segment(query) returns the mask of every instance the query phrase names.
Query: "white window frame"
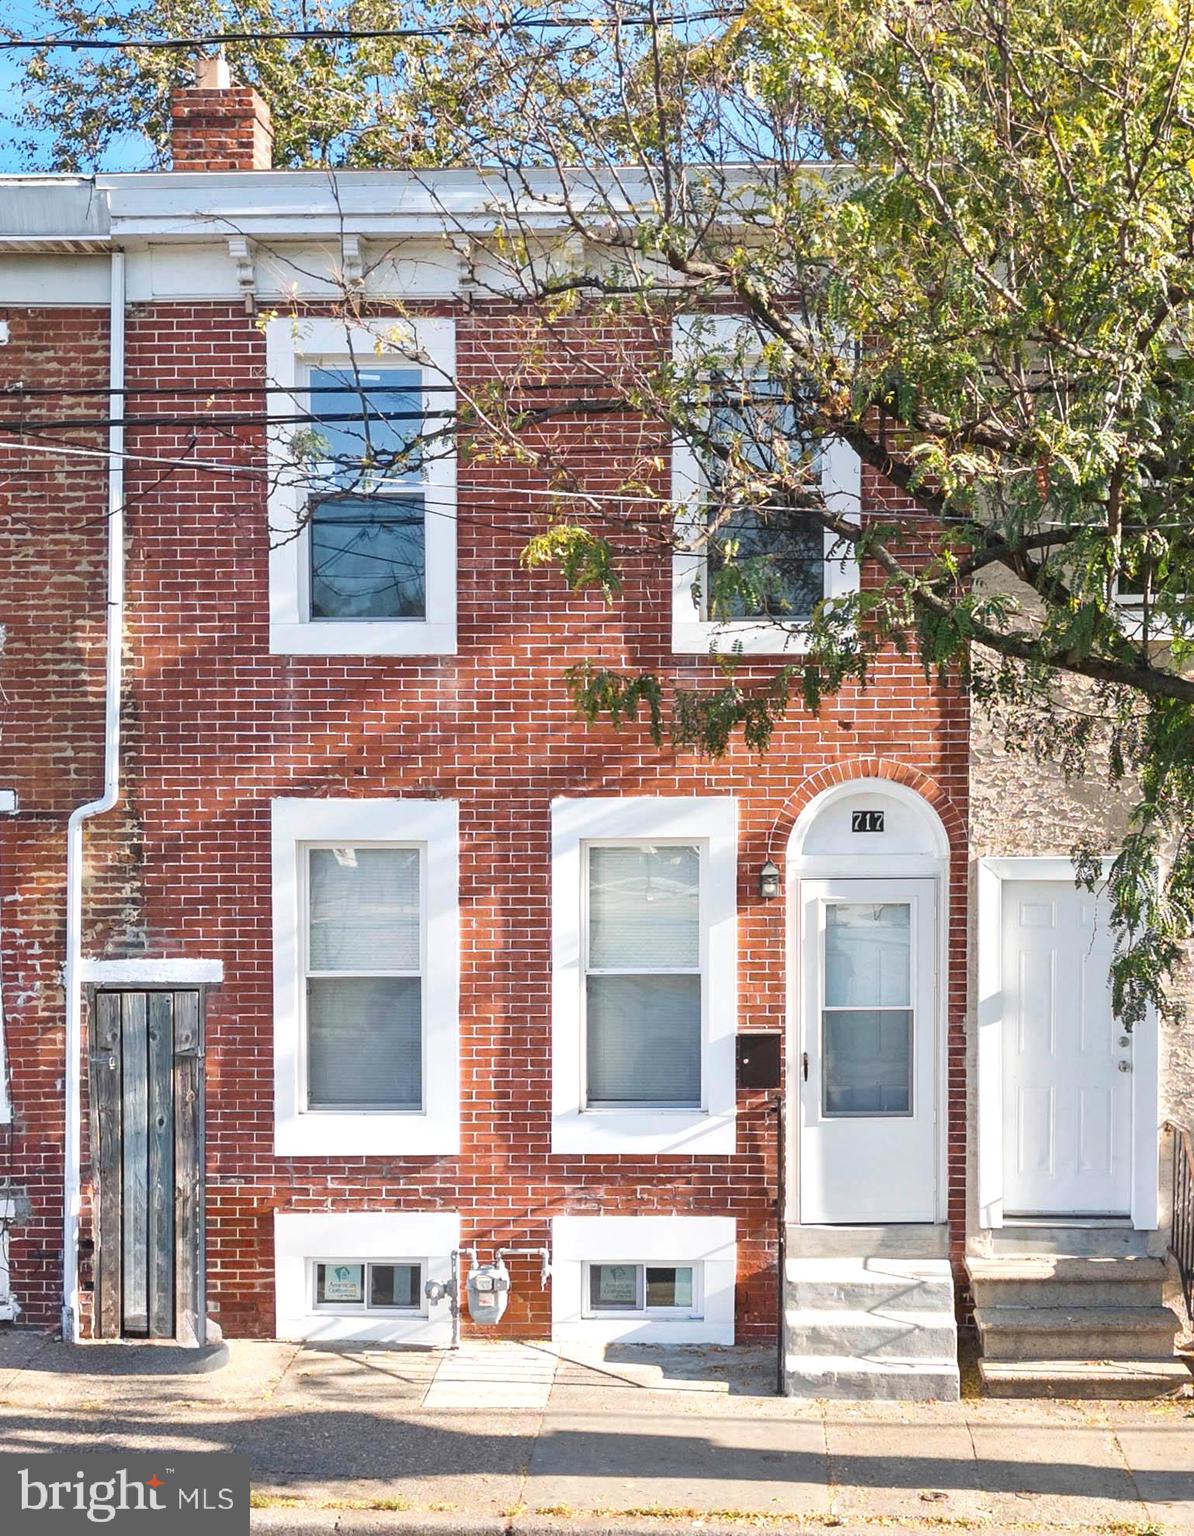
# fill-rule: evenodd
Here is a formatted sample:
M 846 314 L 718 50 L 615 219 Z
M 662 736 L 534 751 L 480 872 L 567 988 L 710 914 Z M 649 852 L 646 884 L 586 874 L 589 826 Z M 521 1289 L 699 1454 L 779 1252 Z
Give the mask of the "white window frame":
M 301 1028 L 304 1042 L 307 1034 L 308 986 L 311 979 L 329 980 L 381 977 L 420 980 L 420 1037 L 421 1043 L 420 1108 L 377 1108 L 362 1106 L 358 1109 L 337 1111 L 324 1107 L 309 1107 L 310 1086 L 305 1048 L 299 1052 L 299 1104 L 308 1108 L 310 1114 L 349 1113 L 373 1114 L 386 1113 L 409 1115 L 421 1113 L 427 1102 L 427 1063 L 426 1034 L 421 1017 L 428 984 L 427 914 L 428 872 L 428 853 L 426 843 L 391 840 L 382 842 L 357 838 L 349 844 L 322 839 L 305 840 L 298 845 L 300 921 L 299 941 L 302 970 L 302 983 L 298 1003 L 302 1015 Z M 310 855 L 313 850 L 326 850 L 344 846 L 412 851 L 418 856 L 419 944 L 418 970 L 398 969 L 382 971 L 314 971 L 310 963 L 311 907 Z
M 677 547 L 672 559 L 672 651 L 676 654 L 740 653 L 763 655 L 798 655 L 807 650 L 807 634 L 798 624 L 780 619 L 754 618 L 712 620 L 706 617 L 693 589 L 708 590 L 706 555 L 701 550 L 685 547 L 700 535 L 708 485 L 692 446 L 678 435 L 672 445 L 672 502 L 680 509 L 676 522 Z M 855 522 L 861 521 L 861 466 L 857 452 L 840 438 L 829 438 L 821 447 L 821 484 L 828 510 Z M 733 316 L 679 316 L 673 327 L 674 353 L 681 357 L 708 342 L 731 348 L 747 322 Z M 822 543 L 826 560 L 823 594 L 826 598 L 843 596 L 859 591 L 859 562 L 844 553 L 836 536 L 826 529 Z
M 459 946 L 458 807 L 454 801 L 385 799 L 282 799 L 272 802 L 274 985 L 275 1153 L 280 1156 L 362 1155 L 367 1156 L 443 1154 L 459 1151 Z M 422 851 L 422 944 L 424 956 L 435 955 L 435 965 L 424 964 L 422 998 L 423 1099 L 421 1110 L 309 1110 L 305 1090 L 306 866 L 308 846 L 331 845 L 416 846 Z
M 552 1219 L 553 1280 L 552 1285 L 552 1339 L 556 1342 L 596 1345 L 620 1341 L 640 1343 L 733 1345 L 734 1341 L 737 1264 L 737 1224 L 733 1217 L 713 1216 L 654 1215 L 648 1216 L 559 1216 Z M 601 1263 L 694 1268 L 694 1306 L 686 1309 L 645 1309 L 634 1312 L 593 1312 L 588 1305 L 589 1270 Z
M 557 1153 L 732 1154 L 736 1151 L 735 1038 L 737 1023 L 737 805 L 733 797 L 596 797 L 585 799 L 556 799 L 552 805 L 553 1001 L 552 1010 L 552 1151 Z M 702 1104 L 696 1107 L 585 1105 L 585 1033 L 584 1026 L 587 844 L 696 844 L 701 850 L 702 951 L 704 966 L 701 1066 Z
M 279 421 L 268 430 L 271 483 L 268 508 L 269 536 L 270 652 L 313 655 L 452 655 L 456 649 L 456 456 L 454 448 L 440 442 L 424 457 L 419 476 L 408 488 L 424 495 L 425 618 L 312 620 L 309 616 L 309 555 L 306 528 L 306 485 L 289 461 L 285 445 L 298 427 L 293 421 Z M 269 417 L 291 418 L 307 410 L 309 370 L 322 367 L 342 368 L 353 364 L 391 364 L 421 369 L 424 380 L 424 409 L 434 413 L 454 412 L 455 341 L 454 322 L 443 317 L 394 318 L 372 320 L 277 317 L 266 323 L 266 362 Z
M 313 1311 L 319 1314 L 356 1317 L 363 1316 L 426 1316 L 427 1300 L 424 1292 L 426 1260 L 419 1258 L 384 1256 L 331 1256 L 319 1254 L 307 1259 L 310 1304 Z M 369 1300 L 370 1270 L 378 1265 L 413 1266 L 419 1269 L 418 1303 L 415 1307 L 375 1306 Z M 360 1304 L 345 1302 L 319 1302 L 317 1267 L 337 1264 L 363 1267 L 363 1300 Z
M 591 976 L 670 975 L 696 975 L 700 981 L 701 1039 L 705 1036 L 704 1020 L 708 1002 L 708 949 L 705 909 L 708 883 L 706 877 L 708 850 L 704 841 L 672 837 L 648 839 L 602 838 L 585 839 L 581 849 L 582 908 L 582 965 L 583 977 L 581 1005 L 587 1042 L 587 1009 L 588 981 Z M 698 960 L 695 967 L 595 967 L 590 963 L 589 952 L 591 943 L 590 902 L 590 853 L 595 848 L 686 847 L 695 848 L 698 858 Z M 649 1109 L 692 1111 L 692 1105 L 643 1102 L 630 1107 L 614 1101 L 589 1101 L 586 1050 L 581 1057 L 582 1085 L 582 1102 L 586 1112 L 619 1111 L 629 1107 Z M 702 1050 L 701 1070 L 703 1103 L 704 1055 Z
M 457 1211 L 277 1211 L 274 1218 L 275 1332 L 279 1339 L 392 1343 L 443 1347 L 450 1343 L 452 1329 L 448 1290 L 451 1277 L 451 1255 L 460 1245 L 460 1220 Z M 315 1306 L 314 1265 L 342 1253 L 350 1263 L 419 1263 L 422 1268 L 422 1284 L 436 1280 L 445 1286 L 445 1297 L 435 1303 L 422 1296 L 420 1310 Z
M 582 1296 L 583 1316 L 587 1319 L 636 1318 L 683 1318 L 688 1320 L 703 1321 L 703 1264 L 695 1260 L 654 1259 L 634 1261 L 628 1266 L 636 1269 L 636 1295 L 641 1288 L 642 1303 L 632 1308 L 594 1308 L 591 1298 L 591 1271 L 604 1265 L 627 1264 L 625 1260 L 592 1259 L 584 1262 Z M 653 1307 L 649 1305 L 646 1293 L 646 1269 L 659 1268 L 689 1268 L 692 1272 L 693 1303 L 687 1307 Z

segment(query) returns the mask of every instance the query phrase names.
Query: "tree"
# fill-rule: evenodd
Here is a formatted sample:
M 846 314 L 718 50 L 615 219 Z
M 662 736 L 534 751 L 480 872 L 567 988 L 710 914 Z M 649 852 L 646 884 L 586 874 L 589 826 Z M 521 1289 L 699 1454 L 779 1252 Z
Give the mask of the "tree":
M 446 34 L 444 27 L 467 18 L 459 8 L 434 0 L 396 7 L 391 0 L 130 0 L 98 9 L 86 0 L 41 0 L 48 23 L 37 35 L 91 39 L 144 39 L 160 46 L 70 50 L 47 46 L 29 52 L 18 110 L 9 118 L 28 164 L 70 172 L 92 172 L 114 157 L 141 170 L 168 164 L 171 92 L 194 83 L 195 47 L 162 47 L 166 40 L 248 33 L 246 41 L 230 41 L 225 48 L 235 78 L 258 89 L 273 109 L 275 164 L 293 169 L 327 164 L 421 166 L 441 164 L 453 153 L 447 126 L 461 118 L 481 121 L 488 101 L 498 92 L 493 75 L 501 63 L 491 47 L 464 27 Z M 357 36 L 289 40 L 280 33 L 354 31 Z M 397 27 L 403 35 L 374 35 Z
M 885 648 L 917 649 L 927 669 L 970 686 L 978 702 L 1003 710 L 1020 738 L 1046 737 L 1072 764 L 1099 742 L 1115 778 L 1137 787 L 1132 826 L 1112 873 L 1116 1006 L 1129 1024 L 1156 1000 L 1194 922 L 1194 710 L 1191 509 L 1194 385 L 1190 356 L 1194 239 L 1194 89 L 1190 0 L 1109 6 L 1102 0 L 762 0 L 642 9 L 611 0 L 578 9 L 558 0 L 512 29 L 508 11 L 469 8 L 471 59 L 484 57 L 491 89 L 481 115 L 436 122 L 436 156 L 484 172 L 493 188 L 494 235 L 473 245 L 475 285 L 517 302 L 528 316 L 528 378 L 546 340 L 576 357 L 576 391 L 538 410 L 515 388 L 463 402 L 458 424 L 472 452 L 515 455 L 547 472 L 557 495 L 549 523 L 527 548 L 527 562 L 558 561 L 574 584 L 599 583 L 616 600 L 621 541 L 661 529 L 706 556 L 703 601 L 713 615 L 764 612 L 806 638 L 807 651 L 760 683 L 745 683 L 730 656 L 722 688 L 668 691 L 659 678 L 579 664 L 570 675 L 581 709 L 621 721 L 641 711 L 680 747 L 718 753 L 735 730 L 761 751 L 783 712 L 867 675 Z M 616 489 L 626 511 L 620 523 L 550 447 L 551 420 L 630 408 L 688 444 L 705 473 L 700 509 L 664 507 L 649 466 Z M 824 489 L 820 455 L 837 440 L 907 496 L 881 519 L 860 524 Z M 824 539 L 866 563 L 862 591 L 810 605 L 801 570 Z M 613 312 L 640 340 L 600 367 L 584 343 L 585 327 Z M 1089 685 L 1088 708 L 1067 709 L 1058 684 L 1076 676 Z M 698 314 L 678 352 L 670 344 L 676 321 Z M 342 159 L 372 150 L 350 137 L 337 143 Z M 729 329 L 715 318 L 728 305 L 746 318 Z

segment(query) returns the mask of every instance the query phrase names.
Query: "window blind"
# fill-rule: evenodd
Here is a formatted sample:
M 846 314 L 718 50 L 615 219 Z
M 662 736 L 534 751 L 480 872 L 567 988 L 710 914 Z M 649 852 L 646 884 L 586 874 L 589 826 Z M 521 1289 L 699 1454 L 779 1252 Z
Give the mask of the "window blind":
M 586 982 L 586 1076 L 589 1103 L 693 1106 L 701 1100 L 701 1025 L 702 1003 L 700 904 L 700 850 L 694 846 L 631 844 L 620 846 L 594 846 L 588 850 L 588 972 Z

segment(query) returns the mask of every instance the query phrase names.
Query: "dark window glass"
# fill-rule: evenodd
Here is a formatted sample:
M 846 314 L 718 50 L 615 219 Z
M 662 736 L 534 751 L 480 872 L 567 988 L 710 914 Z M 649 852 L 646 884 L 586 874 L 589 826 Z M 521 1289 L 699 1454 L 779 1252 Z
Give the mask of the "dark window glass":
M 369 1268 L 369 1303 L 371 1307 L 388 1308 L 419 1309 L 421 1295 L 421 1267 L 413 1264 L 371 1264 Z
M 706 601 L 710 618 L 756 618 L 789 619 L 809 617 L 824 594 L 824 534 L 814 519 L 798 512 L 743 508 L 734 510 L 723 518 L 710 514 L 711 531 L 706 545 L 710 590 Z M 736 581 L 716 580 L 728 566 L 739 575 Z
M 363 478 L 370 480 L 408 478 L 418 470 L 417 445 L 424 423 L 421 373 L 416 369 L 388 367 L 312 369 L 309 384 L 310 431 L 317 437 L 313 455 L 320 464 L 322 478 L 346 489 L 358 489 Z
M 646 1267 L 646 1308 L 691 1308 L 693 1304 L 693 1271 L 691 1267 Z
M 422 619 L 425 615 L 425 536 L 423 500 L 418 496 L 364 498 L 346 497 L 318 502 L 310 510 L 311 615 L 313 619 Z
M 815 487 L 820 472 L 812 442 L 801 428 L 796 407 L 778 382 L 757 371 L 741 381 L 715 380 L 711 424 L 713 438 L 733 454 L 730 464 L 712 453 L 705 471 L 711 490 L 707 552 L 709 591 L 703 595 L 708 618 L 807 618 L 824 593 L 824 533 L 817 521 L 795 509 L 749 505 L 725 507 L 718 499 L 719 490 L 737 501 L 743 497 L 752 471 L 763 477 L 786 474 L 804 461 L 809 487 Z M 728 567 L 741 568 L 740 580 L 713 580 Z

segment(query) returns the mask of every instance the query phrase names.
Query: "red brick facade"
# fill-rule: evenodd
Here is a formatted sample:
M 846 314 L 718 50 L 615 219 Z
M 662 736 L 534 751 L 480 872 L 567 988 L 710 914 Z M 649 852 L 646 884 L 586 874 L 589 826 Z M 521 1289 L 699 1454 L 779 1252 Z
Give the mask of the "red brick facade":
M 215 171 L 269 169 L 272 162 L 273 133 L 270 109 L 255 90 L 245 86 L 219 90 L 199 88 L 176 91 L 171 100 L 172 168 L 176 171 Z
M 628 559 L 620 601 L 569 592 L 557 574 L 521 570 L 518 555 L 543 513 L 522 491 L 544 483 L 509 465 L 459 467 L 458 654 L 409 660 L 269 655 L 264 479 L 163 462 L 180 458 L 260 467 L 264 448 L 261 428 L 130 427 L 125 791 L 122 809 L 88 831 L 87 942 L 94 952 L 222 959 L 226 980 L 207 995 L 207 1250 L 210 1311 L 228 1335 L 270 1335 L 273 1325 L 272 1221 L 275 1210 L 459 1209 L 464 1244 L 545 1243 L 553 1214 L 665 1213 L 734 1216 L 738 1223 L 737 1337 L 773 1336 L 776 1302 L 773 1129 L 764 1094 L 740 1093 L 736 1156 L 588 1157 L 550 1154 L 550 802 L 555 795 L 733 795 L 739 800 L 740 1029 L 785 1022 L 785 901 L 760 901 L 756 872 L 818 789 L 855 775 L 891 776 L 922 792 L 939 811 L 953 845 L 949 1003 L 949 1202 L 955 1252 L 963 1243 L 965 1158 L 964 1005 L 967 716 L 962 697 L 928 684 L 915 660 L 888 657 L 865 693 L 850 686 L 815 718 L 795 707 L 764 759 L 736 748 L 716 763 L 654 747 L 644 728 L 588 728 L 577 720 L 562 672 L 581 657 L 650 670 L 690 686 L 722 681 L 710 661 L 670 654 L 669 555 L 647 541 Z M 275 1158 L 273 1151 L 269 802 L 279 796 L 447 796 L 461 805 L 461 1155 L 414 1158 Z M 49 461 L 40 480 L 3 486 L 5 759 L 23 814 L 0 825 L 3 841 L 4 1003 L 14 1110 L 8 1166 L 34 1207 L 12 1239 L 13 1286 L 30 1324 L 55 1324 L 59 1299 L 64 823 L 70 808 L 98 791 L 101 766 L 104 475 L 101 460 Z M 263 334 L 237 304 L 157 303 L 128 312 L 128 386 L 180 391 L 129 404 L 130 414 L 194 416 L 197 390 L 264 379 Z M 105 382 L 105 315 L 56 309 L 18 314 L 0 364 L 7 379 Z M 666 445 L 630 416 L 554 425 L 558 454 L 610 489 Z M 516 371 L 521 331 L 510 311 L 480 305 L 455 312 L 461 383 Z M 524 1260 L 502 1331 L 545 1335 L 550 1300 Z M 882 503 L 881 486 L 864 473 L 864 508 Z M 740 675 L 765 678 L 775 664 L 753 660 Z M 11 450 L 21 478 L 35 457 Z

